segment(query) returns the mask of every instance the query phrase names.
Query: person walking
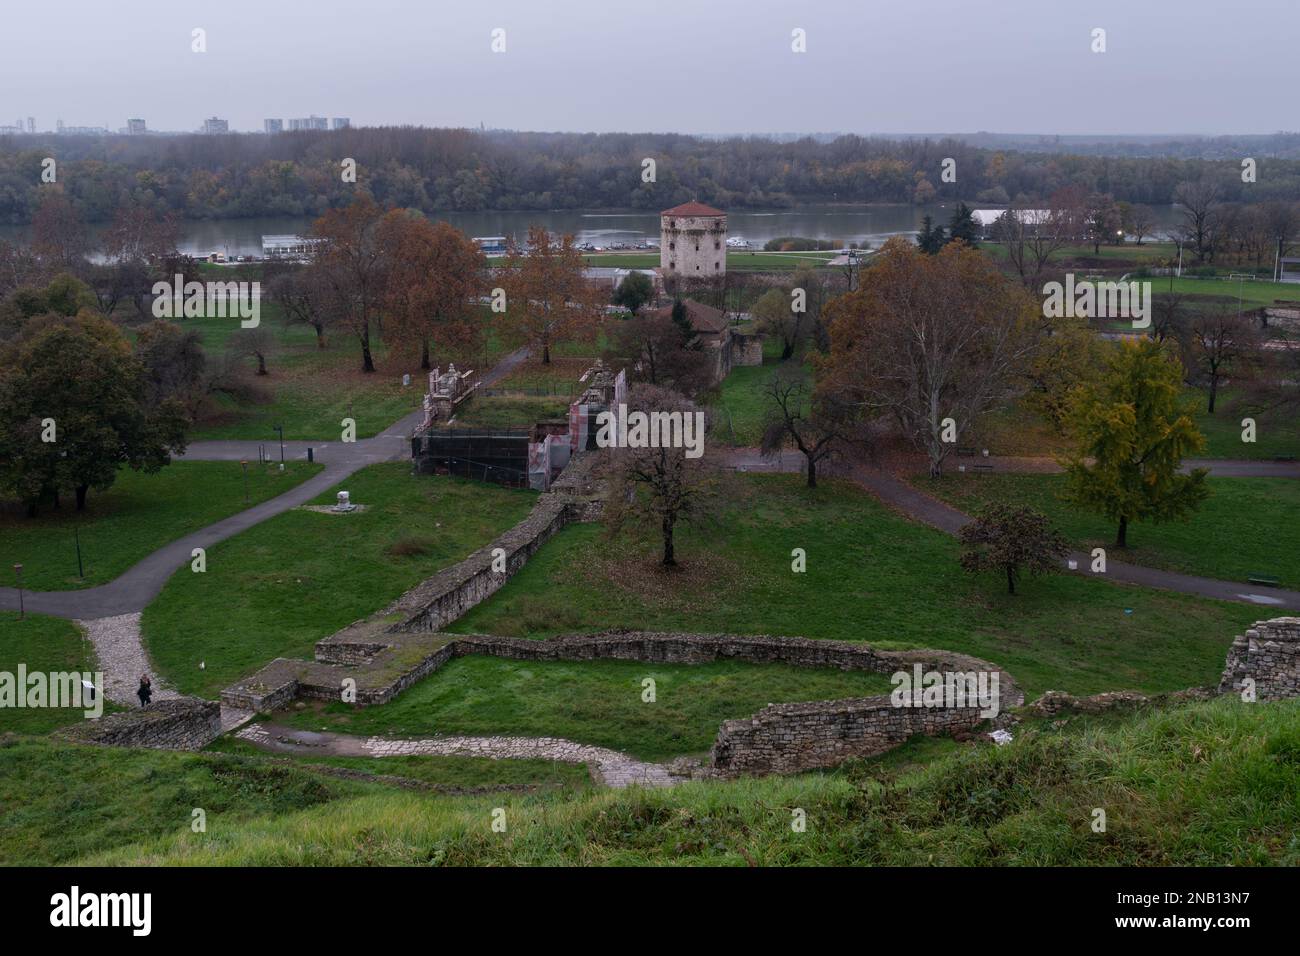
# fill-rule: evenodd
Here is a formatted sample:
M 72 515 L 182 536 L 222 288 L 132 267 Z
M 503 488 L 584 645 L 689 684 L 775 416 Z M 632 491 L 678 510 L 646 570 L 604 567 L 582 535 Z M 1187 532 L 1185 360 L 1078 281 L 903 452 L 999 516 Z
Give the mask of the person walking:
M 151 682 L 149 676 L 146 674 L 141 676 L 139 686 L 137 691 L 137 695 L 140 700 L 142 708 L 146 707 L 150 702 L 152 694 Z

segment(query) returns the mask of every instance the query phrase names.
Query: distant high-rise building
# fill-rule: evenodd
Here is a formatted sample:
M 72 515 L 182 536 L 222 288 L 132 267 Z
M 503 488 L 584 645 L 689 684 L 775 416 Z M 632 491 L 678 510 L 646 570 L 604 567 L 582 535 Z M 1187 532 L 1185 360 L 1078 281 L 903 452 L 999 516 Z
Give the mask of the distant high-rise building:
M 203 129 L 203 134 L 224 134 L 229 132 L 228 120 L 213 117 L 204 120 Z
M 313 115 L 307 118 L 291 118 L 289 121 L 289 131 L 312 130 L 324 130 L 328 129 L 328 121 L 326 118 Z
M 138 118 L 132 118 L 128 120 L 127 131 L 129 135 L 144 135 L 147 131 L 146 120 Z
M 345 117 L 336 117 L 331 120 L 331 128 L 335 130 L 349 128 L 350 126 L 350 119 Z
M 283 119 L 277 119 L 268 118 L 264 120 L 264 131 L 268 134 L 275 134 L 282 133 L 284 129 L 284 123 Z
M 27 133 L 35 133 L 35 121 L 34 117 L 29 116 L 27 119 Z
M 65 123 L 60 119 L 56 119 L 56 132 L 61 134 L 64 130 Z

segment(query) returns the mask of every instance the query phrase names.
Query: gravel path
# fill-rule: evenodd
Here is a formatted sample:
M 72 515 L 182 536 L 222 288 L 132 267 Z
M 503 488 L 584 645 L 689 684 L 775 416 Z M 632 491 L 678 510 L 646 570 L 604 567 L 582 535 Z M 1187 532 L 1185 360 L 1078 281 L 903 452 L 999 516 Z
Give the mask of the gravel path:
M 568 763 L 586 763 L 598 784 L 614 788 L 632 786 L 671 786 L 679 780 L 662 765 L 642 761 L 617 751 L 556 738 L 454 736 L 408 739 L 357 736 L 328 732 L 301 731 L 279 725 L 258 723 L 245 727 L 235 735 L 261 749 L 278 753 L 312 753 L 324 755 L 373 757 L 416 756 L 464 756 L 494 759 L 545 759 Z
M 140 629 L 140 612 L 74 622 L 85 631 L 95 647 L 99 669 L 103 674 L 103 691 L 107 698 L 115 704 L 138 707 L 139 703 L 136 692 L 141 674 L 149 674 L 153 685 L 153 700 L 179 697 L 175 691 L 167 687 L 151 665 L 141 642 Z

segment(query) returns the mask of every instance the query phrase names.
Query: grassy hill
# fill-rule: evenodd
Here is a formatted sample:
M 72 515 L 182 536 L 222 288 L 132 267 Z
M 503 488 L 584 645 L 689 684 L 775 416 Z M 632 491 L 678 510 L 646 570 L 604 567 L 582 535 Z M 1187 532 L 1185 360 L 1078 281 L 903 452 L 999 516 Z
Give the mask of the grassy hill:
M 226 754 L 186 754 L 109 750 L 13 736 L 0 741 L 0 863 L 300 865 L 373 864 L 418 865 L 580 864 L 593 865 L 1298 865 L 1300 856 L 1300 701 L 1250 705 L 1228 698 L 1105 718 L 1073 718 L 1022 725 L 1005 748 L 922 739 L 875 760 L 855 762 L 836 771 L 788 777 L 693 783 L 663 790 L 547 792 L 534 795 L 439 796 L 314 775 L 310 770 Z M 190 831 L 193 807 L 207 809 L 207 832 Z M 491 830 L 493 808 L 505 809 L 506 833 Z M 793 810 L 806 812 L 806 832 L 793 832 Z M 1097 808 L 1106 810 L 1106 832 L 1092 832 Z M 65 823 L 74 808 L 79 825 L 70 833 Z

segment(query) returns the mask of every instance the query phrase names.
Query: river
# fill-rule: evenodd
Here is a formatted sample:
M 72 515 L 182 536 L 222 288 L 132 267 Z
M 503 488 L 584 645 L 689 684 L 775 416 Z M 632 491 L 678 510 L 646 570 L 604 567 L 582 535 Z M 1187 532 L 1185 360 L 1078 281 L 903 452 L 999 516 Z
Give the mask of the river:
M 946 225 L 952 213 L 952 204 L 921 206 L 898 204 L 842 205 L 827 204 L 766 211 L 737 210 L 729 213 L 729 235 L 744 237 L 756 249 L 769 239 L 781 236 L 797 236 L 876 246 L 892 235 L 916 233 L 925 214 Z M 659 215 L 654 211 L 562 210 L 545 212 L 447 212 L 431 214 L 431 218 L 444 219 L 471 236 L 515 236 L 523 239 L 530 224 L 537 223 L 552 231 L 574 234 L 578 242 L 606 248 L 615 243 L 634 244 L 659 237 Z M 230 256 L 261 256 L 261 236 L 273 234 L 303 234 L 313 221 L 307 217 L 265 217 L 261 218 L 186 221 L 181 224 L 179 247 L 184 254 L 205 256 L 216 251 Z M 1175 225 L 1178 216 L 1173 207 L 1152 207 L 1158 233 Z M 28 227 L 0 226 L 0 239 L 24 241 Z M 90 230 L 97 235 L 104 227 L 98 224 Z

